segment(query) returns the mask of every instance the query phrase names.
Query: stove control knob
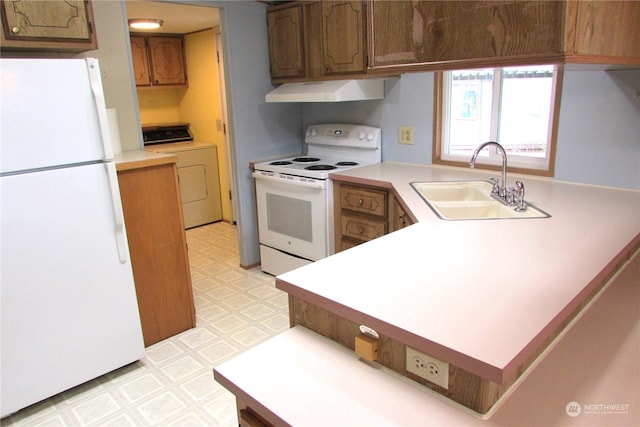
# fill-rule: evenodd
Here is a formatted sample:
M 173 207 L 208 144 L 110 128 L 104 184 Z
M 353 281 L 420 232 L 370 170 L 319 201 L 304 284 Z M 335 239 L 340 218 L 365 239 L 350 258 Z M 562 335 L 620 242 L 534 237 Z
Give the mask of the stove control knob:
M 364 140 L 365 138 L 365 132 L 363 131 L 362 130 L 359 134 L 359 138 L 360 140 Z
M 317 136 L 318 132 L 317 129 L 313 128 L 312 130 L 311 128 L 311 136 L 313 137 Z
M 367 135 L 367 139 L 368 141 L 372 141 L 374 138 L 374 134 L 372 133 L 368 133 Z

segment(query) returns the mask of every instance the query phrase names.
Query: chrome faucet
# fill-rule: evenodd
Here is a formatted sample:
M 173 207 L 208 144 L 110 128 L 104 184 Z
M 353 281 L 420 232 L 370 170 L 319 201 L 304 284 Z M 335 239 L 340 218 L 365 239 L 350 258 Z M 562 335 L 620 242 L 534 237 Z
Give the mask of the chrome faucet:
M 502 180 L 501 185 L 498 186 L 499 194 L 498 192 L 499 197 L 505 199 L 507 191 L 506 186 L 507 162 L 507 156 L 506 152 L 502 146 L 498 143 L 493 141 L 489 141 L 484 143 L 477 147 L 472 156 L 469 166 L 471 168 L 475 168 L 476 160 L 481 150 L 490 145 L 495 145 L 501 153 L 502 157 Z
M 506 185 L 507 163 L 507 154 L 503 147 L 498 142 L 490 141 L 484 143 L 477 147 L 473 154 L 469 166 L 474 169 L 479 152 L 486 147 L 490 145 L 496 145 L 502 156 L 502 181 L 500 182 L 493 177 L 489 180 L 493 183 L 492 196 L 494 198 L 506 205 L 514 207 L 516 211 L 521 212 L 525 211 L 527 206 L 524 199 L 525 190 L 524 185 L 521 181 L 516 181 L 517 188 L 511 187 L 508 191 Z

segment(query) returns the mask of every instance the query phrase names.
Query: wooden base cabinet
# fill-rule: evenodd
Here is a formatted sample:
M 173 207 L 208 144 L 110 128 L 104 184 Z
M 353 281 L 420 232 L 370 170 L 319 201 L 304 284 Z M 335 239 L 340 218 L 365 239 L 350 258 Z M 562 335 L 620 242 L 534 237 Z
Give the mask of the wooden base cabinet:
M 336 253 L 345 250 L 412 224 L 414 222 L 393 192 L 383 188 L 351 184 L 334 181 L 334 208 Z
M 118 176 L 130 252 L 145 345 L 146 347 L 176 334 L 195 327 L 195 311 L 181 201 L 178 186 L 175 158 L 171 158 L 173 162 L 148 166 L 118 164 Z

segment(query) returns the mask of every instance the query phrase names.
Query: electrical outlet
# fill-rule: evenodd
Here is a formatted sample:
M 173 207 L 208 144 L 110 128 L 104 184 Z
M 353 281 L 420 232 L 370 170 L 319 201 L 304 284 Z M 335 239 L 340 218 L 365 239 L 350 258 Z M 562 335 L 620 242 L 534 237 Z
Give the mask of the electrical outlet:
M 413 128 L 408 126 L 403 126 L 399 127 L 399 140 L 398 140 L 400 144 L 407 144 L 409 145 L 413 144 Z
M 429 381 L 446 389 L 448 389 L 449 372 L 449 364 L 434 357 L 420 352 L 410 347 L 406 347 L 406 367 L 407 371 Z

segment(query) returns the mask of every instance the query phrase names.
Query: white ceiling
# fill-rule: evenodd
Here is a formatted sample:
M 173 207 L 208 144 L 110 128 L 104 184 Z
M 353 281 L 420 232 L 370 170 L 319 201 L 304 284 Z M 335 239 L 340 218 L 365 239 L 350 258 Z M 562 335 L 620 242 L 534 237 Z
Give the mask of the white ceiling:
M 217 8 L 202 6 L 197 6 L 158 1 L 126 0 L 126 6 L 128 19 L 139 18 L 148 18 L 161 19 L 165 22 L 159 30 L 149 30 L 154 33 L 162 33 L 185 34 L 214 27 L 220 25 L 219 12 Z M 135 32 L 142 32 L 139 29 Z

